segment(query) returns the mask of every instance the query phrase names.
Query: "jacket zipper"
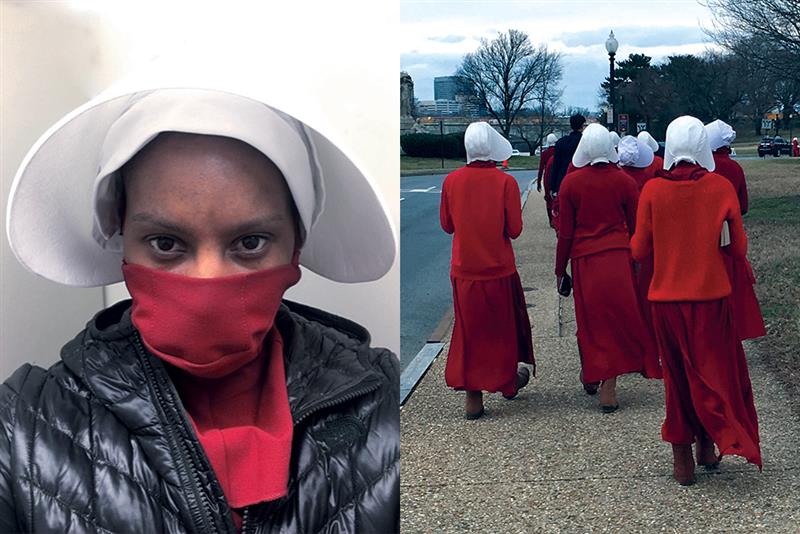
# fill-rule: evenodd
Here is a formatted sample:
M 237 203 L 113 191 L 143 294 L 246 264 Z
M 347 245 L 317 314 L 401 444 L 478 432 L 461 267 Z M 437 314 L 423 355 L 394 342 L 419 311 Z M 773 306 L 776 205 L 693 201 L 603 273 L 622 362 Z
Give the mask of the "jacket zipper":
M 243 514 L 242 526 L 240 534 L 248 534 L 249 530 L 249 523 L 250 507 L 245 507 Z
M 191 479 L 190 490 L 196 506 L 190 506 L 195 527 L 202 525 L 202 532 L 210 532 L 209 523 L 214 524 L 213 518 L 208 517 L 203 511 L 209 509 L 205 504 L 211 505 L 201 488 L 198 472 L 191 459 L 191 455 L 185 442 L 180 436 L 176 437 L 171 420 L 166 426 L 168 438 L 180 456 L 182 466 L 188 466 L 191 473 Z M 168 414 L 167 405 L 164 400 L 164 394 L 156 376 L 155 371 L 148 359 L 140 338 L 138 331 L 135 335 L 135 346 L 153 385 L 157 400 L 166 414 Z
M 309 416 L 321 410 L 327 409 L 340 404 L 343 404 L 361 396 L 376 391 L 381 385 L 377 383 L 371 386 L 357 390 L 341 397 L 325 402 L 301 413 L 295 418 L 293 423 L 295 427 Z
M 294 419 L 293 426 L 297 427 L 300 423 L 315 413 L 350 401 L 361 396 L 377 391 L 380 387 L 380 383 L 376 383 L 370 386 L 362 388 L 332 400 L 324 402 L 301 413 Z M 177 447 L 181 455 L 181 459 L 184 465 L 192 463 L 191 473 L 194 484 L 191 489 L 197 502 L 200 502 L 201 506 L 207 503 L 211 505 L 202 489 L 198 474 L 198 470 L 194 468 L 193 462 L 187 459 L 190 455 L 186 444 L 181 440 L 176 440 L 169 425 L 168 430 L 170 439 L 178 443 Z M 164 406 L 163 397 L 160 391 L 161 387 L 156 380 L 155 371 L 147 358 L 146 353 L 141 341 L 140 335 L 136 332 L 134 337 L 136 349 L 144 363 L 146 369 L 154 384 L 158 401 Z M 250 507 L 244 508 L 241 534 L 247 534 L 251 525 L 249 524 Z M 199 510 L 196 514 L 193 510 L 193 521 L 198 525 L 198 517 L 202 525 L 207 525 L 206 516 Z M 210 518 L 211 524 L 215 522 Z

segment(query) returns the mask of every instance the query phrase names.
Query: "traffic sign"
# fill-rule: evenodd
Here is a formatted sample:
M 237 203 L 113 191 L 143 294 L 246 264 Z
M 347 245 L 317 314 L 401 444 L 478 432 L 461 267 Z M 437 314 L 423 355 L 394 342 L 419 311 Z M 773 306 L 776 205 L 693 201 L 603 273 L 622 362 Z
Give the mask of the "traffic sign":
M 773 120 L 769 119 L 762 119 L 762 123 L 761 128 L 764 129 L 769 130 L 773 128 Z
M 624 132 L 628 131 L 628 114 L 619 114 L 618 117 L 618 127 L 619 131 Z
M 637 122 L 637 133 L 639 133 L 646 130 L 647 126 L 647 123 L 645 122 Z

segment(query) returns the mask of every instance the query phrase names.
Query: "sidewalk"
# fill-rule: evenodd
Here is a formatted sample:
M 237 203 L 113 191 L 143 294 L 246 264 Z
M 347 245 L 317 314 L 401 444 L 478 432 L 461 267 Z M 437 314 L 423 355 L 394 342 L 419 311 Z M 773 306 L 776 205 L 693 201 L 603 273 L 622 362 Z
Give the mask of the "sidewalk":
M 681 487 L 672 478 L 672 448 L 659 438 L 664 409 L 663 382 L 630 375 L 618 379 L 619 412 L 605 415 L 600 412 L 596 397 L 585 396 L 578 380 L 579 370 L 572 299 L 565 300 L 564 338 L 557 337 L 557 297 L 553 272 L 555 237 L 548 225 L 541 196 L 533 191 L 524 211 L 524 233 L 515 243 L 517 263 L 529 306 L 537 365 L 537 378 L 512 402 L 498 394 L 484 395 L 486 415 L 475 422 L 463 419 L 463 393 L 447 389 L 443 378 L 447 345 L 401 411 L 401 527 L 403 533 L 430 532 L 532 533 L 540 532 L 798 532 L 800 520 L 800 421 L 791 411 L 787 394 L 759 362 L 760 356 L 746 345 L 760 422 L 764 472 L 736 457 L 725 457 L 717 474 L 708 474 L 700 467 L 695 486 Z

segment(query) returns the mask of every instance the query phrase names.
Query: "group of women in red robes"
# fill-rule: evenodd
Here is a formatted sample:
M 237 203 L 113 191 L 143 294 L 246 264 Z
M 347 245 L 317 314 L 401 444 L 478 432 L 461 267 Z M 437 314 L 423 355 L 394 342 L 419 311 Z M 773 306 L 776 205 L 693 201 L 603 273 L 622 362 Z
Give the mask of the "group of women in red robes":
M 673 445 L 675 478 L 682 484 L 694 483 L 695 458 L 691 445 L 697 443 L 696 463 L 714 469 L 723 455 L 736 454 L 761 467 L 757 417 L 741 340 L 764 335 L 764 327 L 753 286 L 752 270 L 746 259 L 746 240 L 741 215 L 747 211 L 746 187 L 742 170 L 729 156 L 729 145 L 735 135 L 728 125 L 718 120 L 706 126 L 693 117 L 681 117 L 668 126 L 664 159 L 654 156 L 659 144 L 646 132 L 618 140 L 597 123 L 584 128 L 567 173 L 558 190 L 559 211 L 553 224 L 558 237 L 555 271 L 559 284 L 570 266 L 573 279 L 581 380 L 587 393 L 594 394 L 599 387 L 602 412 L 617 411 L 616 377 L 629 373 L 665 380 L 666 413 L 661 437 Z M 446 371 L 447 385 L 467 392 L 467 417 L 483 415 L 483 405 L 474 401 L 476 391 L 498 391 L 509 397 L 515 395 L 523 381 L 517 363 L 533 363 L 530 327 L 511 243 L 522 231 L 519 191 L 514 179 L 494 167 L 504 150 L 492 154 L 489 146 L 498 134 L 487 124 L 466 133 L 468 165 L 448 175 L 442 188 L 441 227 L 454 235 L 451 273 L 456 321 Z M 548 193 L 547 176 L 553 159 L 544 151 L 538 181 Z M 485 147 L 479 149 L 476 134 L 483 136 Z

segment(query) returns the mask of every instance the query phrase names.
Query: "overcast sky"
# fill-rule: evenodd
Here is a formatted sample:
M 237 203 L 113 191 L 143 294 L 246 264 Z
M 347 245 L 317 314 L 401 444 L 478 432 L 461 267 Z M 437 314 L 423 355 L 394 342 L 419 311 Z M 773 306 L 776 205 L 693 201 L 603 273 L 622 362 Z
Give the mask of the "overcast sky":
M 713 25 L 710 11 L 695 0 L 583 1 L 568 0 L 564 1 L 417 1 L 401 0 L 401 29 L 400 34 L 401 68 L 412 76 L 416 99 L 425 100 L 433 99 L 433 77 L 454 74 L 464 54 L 474 51 L 482 38 L 492 39 L 500 32 L 515 29 L 526 32 L 535 46 L 541 43 L 563 54 L 564 76 L 562 105 L 586 107 L 593 111 L 597 109 L 599 85 L 609 72 L 608 56 L 604 43 L 612 28 L 619 43 L 616 60 L 624 59 L 631 53 L 644 53 L 654 58 L 654 64 L 672 54 L 700 53 L 715 47 L 701 29 Z

